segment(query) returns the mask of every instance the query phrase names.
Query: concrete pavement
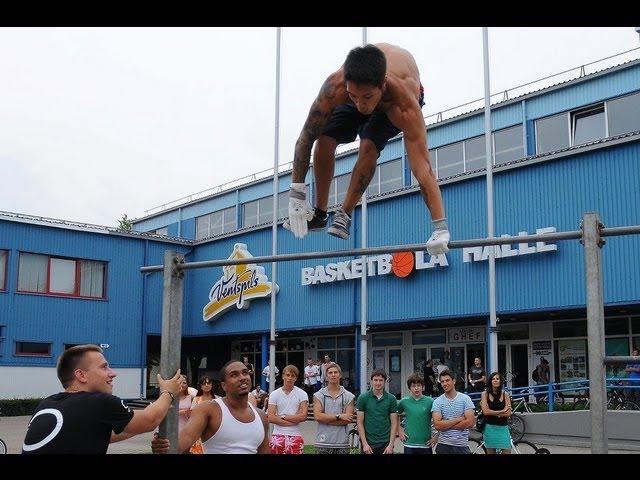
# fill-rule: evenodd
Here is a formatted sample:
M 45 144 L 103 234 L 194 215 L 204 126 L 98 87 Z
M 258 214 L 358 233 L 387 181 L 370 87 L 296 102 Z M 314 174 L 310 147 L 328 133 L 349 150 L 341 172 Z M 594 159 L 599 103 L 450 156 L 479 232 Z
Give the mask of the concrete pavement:
M 20 453 L 26 430 L 30 416 L 20 416 L 16 417 L 0 417 L 0 437 L 4 440 L 7 445 L 9 454 L 16 454 Z M 108 454 L 151 454 L 150 444 L 153 433 L 145 433 L 117 443 L 111 444 L 108 449 Z M 550 450 L 552 454 L 591 454 L 590 448 L 537 444 L 538 447 L 544 447 Z M 305 445 L 312 445 L 315 439 L 316 427 L 316 421 L 305 421 L 301 426 L 302 433 L 305 440 Z M 398 453 L 402 453 L 402 445 L 397 439 L 394 451 Z M 633 451 L 623 450 L 614 450 L 610 449 L 608 453 L 638 453 Z

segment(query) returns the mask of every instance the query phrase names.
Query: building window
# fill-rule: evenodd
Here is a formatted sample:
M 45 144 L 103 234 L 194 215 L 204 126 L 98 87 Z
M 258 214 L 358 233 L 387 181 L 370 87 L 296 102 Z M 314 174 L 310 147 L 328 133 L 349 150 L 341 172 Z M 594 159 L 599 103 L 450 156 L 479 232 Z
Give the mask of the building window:
M 385 193 L 403 187 L 403 181 L 401 158 L 393 161 L 383 163 L 378 168 L 380 171 L 380 194 Z
M 342 175 L 335 178 L 335 189 L 336 195 L 334 204 L 341 204 L 344 202 L 350 181 L 351 181 L 351 173 L 347 173 L 349 174 Z M 331 200 L 328 204 L 332 204 Z
M 225 233 L 232 231 L 236 229 L 236 207 L 232 207 L 215 212 L 196 218 L 196 240 L 198 240 Z
M 379 179 L 380 179 L 380 170 L 378 166 L 375 171 L 374 175 L 371 180 L 367 189 L 367 195 L 368 197 L 372 196 L 377 195 L 380 193 Z
M 587 337 L 587 320 L 572 320 L 570 321 L 564 321 L 554 322 L 553 327 L 553 332 L 554 338 L 573 337 Z
M 523 135 L 523 129 L 522 125 L 517 125 L 512 127 L 497 131 L 493 133 L 494 153 L 494 165 L 499 165 L 516 160 L 520 159 L 524 157 Z
M 606 131 L 604 105 L 598 106 L 571 112 L 572 138 L 572 145 L 579 145 L 601 139 L 606 138 Z
M 25 342 L 16 342 L 16 355 L 21 356 L 51 356 L 51 343 Z
M 0 250 L 0 291 L 5 291 L 6 289 L 7 266 L 8 256 L 8 251 L 4 250 Z
M 464 172 L 464 161 L 463 142 L 459 142 L 457 143 L 438 148 L 438 154 L 437 158 L 438 162 L 438 178 L 443 178 L 459 174 Z
M 269 196 L 242 204 L 243 210 L 242 228 L 245 228 L 272 222 L 273 208 L 273 196 Z M 277 219 L 288 218 L 288 209 L 289 191 L 278 193 L 277 201 L 278 205 Z M 309 187 L 306 186 L 307 199 L 309 200 Z M 329 200 L 331 203 L 331 194 Z
M 168 226 L 167 226 L 157 229 L 156 229 L 154 233 L 158 235 L 163 235 L 168 236 Z
M 62 258 L 21 252 L 19 258 L 18 291 L 23 292 L 91 298 L 104 298 L 106 262 Z
M 470 171 L 486 168 L 486 155 L 485 136 L 480 136 L 464 141 L 465 159 L 465 171 L 469 172 Z
M 560 114 L 536 120 L 535 124 L 536 134 L 536 153 L 541 154 L 562 149 L 569 147 L 569 129 L 567 113 Z
M 609 136 L 614 136 L 640 130 L 640 116 L 638 112 L 640 112 L 640 93 L 638 93 L 611 100 L 607 102 L 607 112 Z

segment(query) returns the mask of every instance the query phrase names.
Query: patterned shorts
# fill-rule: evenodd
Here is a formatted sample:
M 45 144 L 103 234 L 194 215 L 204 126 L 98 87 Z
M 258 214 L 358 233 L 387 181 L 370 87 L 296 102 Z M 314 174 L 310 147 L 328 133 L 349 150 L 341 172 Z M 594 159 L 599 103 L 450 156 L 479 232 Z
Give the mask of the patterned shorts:
M 273 434 L 269 444 L 272 454 L 303 454 L 304 440 L 302 436 L 293 435 Z

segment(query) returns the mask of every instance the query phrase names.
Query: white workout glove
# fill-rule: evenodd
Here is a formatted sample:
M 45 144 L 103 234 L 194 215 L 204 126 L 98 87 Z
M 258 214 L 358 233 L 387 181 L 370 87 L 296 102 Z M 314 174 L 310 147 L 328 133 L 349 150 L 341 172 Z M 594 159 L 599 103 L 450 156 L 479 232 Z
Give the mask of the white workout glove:
M 296 238 L 304 238 L 308 232 L 308 221 L 312 220 L 314 215 L 314 209 L 306 199 L 306 188 L 304 183 L 292 183 L 290 187 L 289 198 L 289 208 L 288 210 L 289 216 L 288 220 L 284 222 L 283 227 L 291 231 Z
M 450 240 L 450 232 L 449 234 L 446 218 L 432 221 L 434 230 L 431 236 L 427 242 L 427 250 L 430 255 L 434 255 L 445 254 L 449 251 L 448 244 Z

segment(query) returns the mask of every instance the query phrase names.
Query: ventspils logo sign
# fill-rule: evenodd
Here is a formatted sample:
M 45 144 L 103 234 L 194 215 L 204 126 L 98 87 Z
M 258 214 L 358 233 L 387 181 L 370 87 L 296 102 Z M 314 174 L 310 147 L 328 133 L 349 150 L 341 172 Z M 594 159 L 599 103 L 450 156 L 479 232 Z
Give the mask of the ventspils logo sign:
M 209 295 L 210 302 L 203 308 L 203 320 L 207 321 L 215 319 L 224 313 L 235 305 L 239 309 L 249 309 L 251 299 L 269 297 L 274 289 L 278 293 L 279 286 L 268 281 L 264 268 L 253 264 L 243 264 L 241 265 L 227 266 L 223 267 L 223 275 L 214 285 L 211 289 Z M 248 252 L 246 244 L 236 243 L 229 259 L 243 259 L 254 257 Z

